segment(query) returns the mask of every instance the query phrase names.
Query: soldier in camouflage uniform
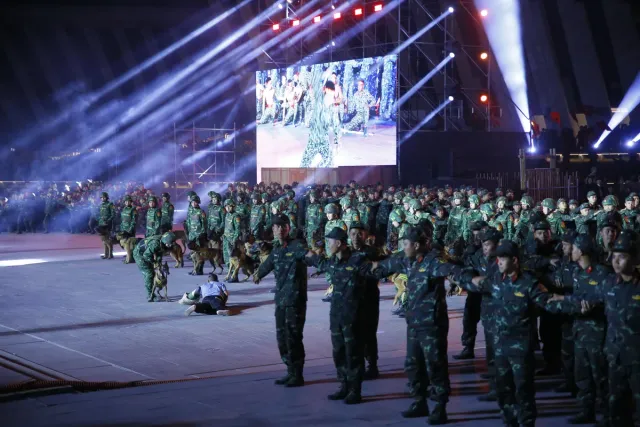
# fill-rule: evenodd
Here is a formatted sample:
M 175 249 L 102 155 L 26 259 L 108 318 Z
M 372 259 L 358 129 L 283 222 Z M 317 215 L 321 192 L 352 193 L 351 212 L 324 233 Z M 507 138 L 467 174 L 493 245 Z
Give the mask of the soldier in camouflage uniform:
M 495 221 L 501 225 L 501 231 L 505 239 L 513 240 L 515 232 L 515 219 L 512 211 L 507 208 L 507 201 L 506 197 L 498 197 L 496 202 L 497 206 L 497 211 Z
M 260 194 L 254 192 L 251 197 L 252 203 L 250 218 L 250 232 L 255 240 L 263 240 L 265 232 L 266 218 L 267 209 L 262 203 Z
M 229 266 L 230 257 L 232 252 L 240 238 L 241 220 L 240 216 L 234 212 L 235 206 L 233 199 L 227 199 L 224 203 L 224 207 L 226 211 L 222 240 L 223 256 L 225 264 Z
M 154 196 L 149 196 L 148 201 L 148 208 L 146 216 L 146 228 L 145 237 L 150 237 L 154 235 L 158 235 L 162 234 L 161 227 L 161 221 L 162 215 L 161 211 L 157 206 L 157 198 Z
M 376 246 L 381 247 L 384 245 L 386 239 L 389 216 L 391 212 L 393 205 L 393 197 L 392 193 L 384 192 L 377 211 L 375 219 L 376 230 L 375 234 L 376 236 L 375 243 L 376 241 Z
M 447 232 L 444 241 L 445 245 L 450 245 L 462 236 L 464 215 L 466 210 L 462 205 L 464 201 L 464 196 L 459 191 L 453 194 L 453 207 L 449 214 L 447 228 Z
M 476 195 L 471 195 L 468 200 L 469 204 L 469 209 L 467 209 L 463 217 L 462 226 L 462 236 L 465 242 L 471 242 L 471 230 L 470 225 L 474 222 L 481 221 L 483 217 L 481 212 L 478 208 L 480 203 L 480 198 Z
M 535 359 L 530 334 L 536 318 L 533 305 L 544 308 L 550 296 L 535 278 L 520 270 L 520 251 L 516 244 L 507 240 L 502 240 L 496 251 L 499 272 L 490 276 L 473 278 L 473 282 L 464 280 L 460 285 L 467 291 L 487 294 L 495 300 L 494 335 L 494 344 L 498 401 L 505 424 L 511 426 L 534 427 L 537 414 L 535 398 L 534 377 Z
M 433 217 L 433 244 L 444 248 L 445 244 L 444 244 L 446 233 L 447 233 L 448 219 L 446 216 L 446 211 L 444 206 L 438 204 L 434 209 L 435 213 Z
M 190 216 L 192 212 L 193 207 L 192 209 L 191 203 L 193 198 L 197 196 L 196 192 L 192 191 L 188 191 L 186 195 L 188 200 L 187 213 L 185 220 L 183 222 L 183 228 L 186 236 L 187 234 L 188 236 L 188 219 Z
M 208 194 L 210 198 L 210 202 L 207 208 L 207 238 L 212 241 L 220 242 L 221 240 L 224 229 L 225 210 L 221 204 L 221 195 L 213 191 L 209 191 Z
M 154 235 L 140 241 L 136 246 L 133 252 L 133 256 L 136 263 L 143 276 L 148 302 L 154 302 L 154 295 L 152 294 L 153 282 L 155 274 L 154 269 L 157 264 L 162 262 L 162 258 L 165 252 L 171 248 L 175 242 L 175 236 L 173 232 L 168 232 L 162 235 Z
M 57 208 L 57 200 L 53 192 L 49 192 L 45 200 L 44 217 L 43 222 L 44 234 L 49 233 L 49 229 L 51 218 L 55 213 L 55 209 Z
M 358 80 L 358 90 L 349 98 L 348 108 L 350 112 L 355 111 L 356 115 L 351 120 L 351 121 L 345 124 L 345 129 L 351 131 L 355 131 L 361 128 L 365 136 L 367 135 L 367 127 L 369 119 L 369 112 L 370 108 L 376 106 L 376 99 L 364 88 L 365 84 L 363 80 Z
M 357 222 L 361 222 L 358 210 L 354 209 L 353 202 L 349 197 L 344 197 L 340 200 L 340 204 L 342 211 L 341 219 L 346 225 L 348 230 L 352 223 Z
M 115 206 L 110 202 L 108 193 L 104 192 L 101 195 L 102 202 L 100 206 L 100 209 L 98 225 L 98 229 L 104 248 L 104 255 L 101 256 L 102 259 L 113 259 L 113 245 L 111 239 L 111 234 L 115 217 Z
M 598 310 L 604 309 L 606 331 L 605 336 L 604 351 L 608 365 L 608 406 L 609 424 L 605 418 L 603 425 L 631 427 L 637 426 L 640 421 L 640 348 L 637 337 L 640 333 L 640 274 L 637 269 L 639 243 L 635 234 L 624 231 L 616 240 L 612 247 L 613 259 L 612 264 L 615 274 L 609 275 L 596 285 L 587 285 L 588 293 L 567 296 L 557 295 L 550 302 L 560 301 L 562 311 L 577 314 L 598 316 Z M 592 330 L 597 325 L 593 324 L 591 330 L 599 334 L 599 330 Z M 590 352 L 586 355 L 591 358 Z
M 367 231 L 372 230 L 370 226 L 375 219 L 372 215 L 372 209 L 367 200 L 367 193 L 363 190 L 358 193 L 358 202 L 355 207 L 358 213 L 361 222 L 364 226 Z
M 429 424 L 443 424 L 447 422 L 446 406 L 450 392 L 447 355 L 447 337 L 449 326 L 444 280 L 448 276 L 461 274 L 462 269 L 441 259 L 436 253 L 429 251 L 431 236 L 416 228 L 411 228 L 405 235 L 402 243 L 404 254 L 391 257 L 374 264 L 374 271 L 380 279 L 395 273 L 406 274 L 408 278 L 406 289 L 407 295 L 406 301 L 407 347 L 405 363 L 405 370 L 409 378 L 410 387 L 415 400 L 409 409 L 401 414 L 407 418 L 429 416 Z M 437 403 L 430 415 L 427 401 L 429 397 Z
M 628 196 L 625 200 L 625 208 L 619 211 L 622 218 L 623 230 L 627 230 L 631 231 L 640 232 L 640 224 L 638 221 L 638 215 L 640 215 L 640 212 L 635 208 L 634 204 L 635 204 L 633 196 Z
M 324 235 L 329 234 L 333 229 L 337 227 L 342 229 L 346 232 L 348 231 L 348 227 L 346 223 L 339 217 L 338 212 L 338 207 L 334 204 L 329 204 L 325 206 L 325 212 L 327 219 L 324 229 Z M 332 297 L 333 289 L 331 282 L 331 277 L 327 273 L 326 278 L 329 284 L 329 286 L 326 291 L 323 300 L 325 302 L 330 302 Z M 327 246 L 328 242 L 325 240 L 325 249 Z
M 583 203 L 579 208 L 579 213 L 574 217 L 574 221 L 576 225 L 576 230 L 578 234 L 589 234 L 589 224 L 593 219 L 593 215 L 591 212 L 587 203 Z
M 367 280 L 366 274 L 370 269 L 368 258 L 363 253 L 353 252 L 347 244 L 347 234 L 341 227 L 336 227 L 324 236 L 327 240 L 327 257 L 314 255 L 307 258 L 307 263 L 327 272 L 327 275 L 331 277 L 334 290 L 331 301 L 330 316 L 330 327 L 334 361 L 340 386 L 336 392 L 327 397 L 331 400 L 344 400 L 348 404 L 356 404 L 361 402 L 361 389 L 364 373 L 364 295 L 367 291 L 366 287 L 372 283 Z
M 326 218 L 323 206 L 318 201 L 318 194 L 316 190 L 311 190 L 309 194 L 309 203 L 307 207 L 305 219 L 306 220 L 305 227 L 305 234 L 308 247 L 313 250 L 317 250 L 317 246 L 316 242 L 320 241 L 322 237 L 323 228 Z
M 174 214 L 175 207 L 170 201 L 170 194 L 166 192 L 162 194 L 161 220 L 161 228 L 162 234 L 172 230 L 173 226 Z
M 193 196 L 191 203 L 191 213 L 187 220 L 188 227 L 189 231 L 187 235 L 187 247 L 192 250 L 196 250 L 200 248 L 207 248 L 207 220 L 206 215 L 200 208 L 200 200 L 199 196 Z
M 533 207 L 533 200 L 530 196 L 524 195 L 520 202 L 522 206 L 522 210 L 520 213 L 518 221 L 516 225 L 515 236 L 514 241 L 519 244 L 524 244 L 527 240 L 530 234 L 530 222 L 531 216 L 533 212 L 530 208 Z
M 303 342 L 303 331 L 306 318 L 307 296 L 307 268 L 305 262 L 307 247 L 299 240 L 293 240 L 289 238 L 289 218 L 285 215 L 279 214 L 272 219 L 275 240 L 273 249 L 269 256 L 260 266 L 254 277 L 254 283 L 258 282 L 273 270 L 276 284 L 275 297 L 275 304 L 276 334 L 280 356 L 287 367 L 287 375 L 275 381 L 276 384 L 288 387 L 298 387 L 304 385 L 303 371 L 305 354 Z
M 120 232 L 117 236 L 118 240 L 129 239 L 127 238 L 135 237 L 138 217 L 138 213 L 136 209 L 133 205 L 133 198 L 129 195 L 124 196 L 124 207 L 123 207 L 120 215 L 121 219 L 120 226 Z M 134 263 L 132 248 L 130 246 L 126 246 L 127 252 L 126 256 L 123 261 L 125 263 Z
M 249 234 L 250 215 L 251 211 L 249 205 L 245 203 L 245 194 L 238 192 L 236 199 L 236 205 L 234 211 L 239 216 L 241 220 L 240 227 L 240 238 L 242 241 L 246 241 Z

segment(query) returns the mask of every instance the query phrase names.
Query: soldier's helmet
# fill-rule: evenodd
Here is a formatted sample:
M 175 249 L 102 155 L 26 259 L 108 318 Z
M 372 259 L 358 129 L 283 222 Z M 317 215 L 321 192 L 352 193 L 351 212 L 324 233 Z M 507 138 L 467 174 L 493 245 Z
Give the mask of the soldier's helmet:
M 165 192 L 163 193 L 162 193 L 161 197 L 164 198 L 168 199 L 166 200 L 170 199 L 170 194 L 166 192 Z
M 637 256 L 639 251 L 639 243 L 637 234 L 629 230 L 625 230 L 618 236 L 612 247 L 612 252 L 628 253 L 633 256 Z
M 197 195 L 195 191 L 191 191 L 187 192 L 187 197 L 189 201 L 192 201 L 192 198 Z
M 489 203 L 485 203 L 481 205 L 480 208 L 481 213 L 485 214 L 489 216 L 493 216 L 495 214 L 495 210 L 493 204 Z
M 396 222 L 400 223 L 404 221 L 405 217 L 405 216 L 401 211 L 395 210 L 391 212 L 389 219 L 392 222 Z
M 407 195 L 406 196 L 402 198 L 402 204 L 410 204 L 410 203 L 412 199 L 413 198 Z
M 404 192 L 400 191 L 398 191 L 393 195 L 394 199 L 398 200 L 402 200 L 404 197 Z
M 453 199 L 456 200 L 463 200 L 464 198 L 464 197 L 461 192 L 455 192 L 453 195 Z
M 170 247 L 175 243 L 176 239 L 176 235 L 172 232 L 171 231 L 163 234 L 161 238 L 161 241 L 165 246 Z
M 352 206 L 352 202 L 350 198 L 348 197 L 344 197 L 340 199 L 340 206 L 344 209 L 348 208 Z
M 262 197 L 263 202 L 267 202 L 269 199 L 269 194 L 265 192 L 261 194 L 261 199 Z
M 472 203 L 476 205 L 479 205 L 480 201 L 479 196 L 474 194 L 474 195 L 469 196 L 468 201 L 470 203 Z
M 522 197 L 521 201 L 521 205 L 533 206 L 533 200 L 531 196 L 526 195 Z
M 292 199 L 295 197 L 295 192 L 292 190 L 288 190 L 286 193 L 287 196 Z
M 579 205 L 578 201 L 574 199 L 570 199 L 569 201 L 569 205 Z
M 504 202 L 505 203 L 507 202 L 507 198 L 505 196 L 501 196 L 497 198 L 496 203 Z
M 109 199 L 109 196 L 107 192 L 102 192 L 101 194 L 101 198 L 104 198 Z
M 566 204 L 567 203 L 566 199 L 562 198 L 559 198 L 556 203 L 557 206 L 559 207 L 562 203 Z
M 147 199 L 147 203 L 152 202 L 152 201 L 157 203 L 157 197 L 155 196 L 149 196 Z
M 411 209 L 418 210 L 422 209 L 422 205 L 419 201 L 415 199 L 411 199 L 409 202 L 409 206 Z
M 226 199 L 224 203 L 224 207 L 231 206 L 235 207 L 235 201 L 234 203 L 233 199 L 229 198 L 230 199 Z
M 617 207 L 618 203 L 617 199 L 613 195 L 609 195 L 604 198 L 603 203 L 602 201 L 603 206 L 612 206 Z
M 196 196 L 192 197 L 191 202 L 195 202 L 194 201 L 198 203 L 199 205 L 201 202 L 201 201 L 199 197 L 200 196 L 194 195 Z
M 132 202 L 133 200 L 131 196 L 129 195 L 125 195 L 123 199 L 124 202 L 130 201 Z
M 255 200 L 257 201 L 261 199 L 260 195 L 258 194 L 260 193 L 255 192 L 251 194 L 251 200 Z
M 330 203 L 325 206 L 325 213 L 330 214 L 336 214 L 338 213 L 338 209 L 336 205 L 332 203 Z
M 634 201 L 634 197 L 631 195 L 630 195 L 625 198 L 625 202 L 632 202 Z
M 553 199 L 551 198 L 545 198 L 542 202 L 542 207 L 545 207 L 549 209 L 555 209 L 555 203 Z

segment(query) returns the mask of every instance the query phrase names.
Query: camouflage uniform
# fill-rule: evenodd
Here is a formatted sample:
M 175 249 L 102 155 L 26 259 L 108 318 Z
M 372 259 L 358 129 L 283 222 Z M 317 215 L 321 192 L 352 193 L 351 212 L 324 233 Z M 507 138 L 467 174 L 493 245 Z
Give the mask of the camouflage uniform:
M 206 247 L 207 243 L 206 232 L 207 234 L 207 221 L 206 214 L 198 207 L 192 207 L 190 215 L 187 219 L 188 227 L 189 231 L 187 237 L 188 242 L 187 245 L 191 250 L 197 250 L 195 249 Z M 196 196 L 192 198 L 192 203 L 195 202 L 200 203 L 200 198 Z
M 105 192 L 102 193 L 102 197 L 107 199 L 101 203 L 98 224 L 98 228 L 103 244 L 105 252 L 102 258 L 105 259 L 113 259 L 113 245 L 111 241 L 111 233 L 115 216 L 115 207 L 108 199 L 108 194 Z
M 519 244 L 524 244 L 527 240 L 529 236 L 530 232 L 529 226 L 531 222 L 530 220 L 533 213 L 532 209 L 525 209 L 524 207 L 525 205 L 530 208 L 533 204 L 533 199 L 529 196 L 523 196 L 520 203 L 524 206 L 520 214 L 519 220 L 516 226 L 515 235 L 514 241 Z
M 471 195 L 469 198 L 469 203 L 473 203 L 476 205 L 476 208 L 471 208 L 466 211 L 463 217 L 462 226 L 462 236 L 465 242 L 470 243 L 472 235 L 470 226 L 473 222 L 480 221 L 483 219 L 481 211 L 477 208 L 480 204 L 479 196 L 475 195 Z
M 239 216 L 241 220 L 240 225 L 240 238 L 242 241 L 246 241 L 249 233 L 250 217 L 251 210 L 249 206 L 245 202 L 244 198 L 244 194 L 238 194 L 235 208 L 234 212 Z
M 310 248 L 315 249 L 317 245 L 315 244 L 322 239 L 323 226 L 326 220 L 326 216 L 322 206 L 315 198 L 314 201 L 307 206 L 306 215 L 305 233 L 307 244 Z
M 329 234 L 333 229 L 337 227 L 342 229 L 346 232 L 348 232 L 348 227 L 346 223 L 342 220 L 338 218 L 326 222 L 324 229 L 324 235 Z M 331 277 L 329 273 L 324 276 L 329 284 L 329 286 L 325 293 L 327 299 L 332 295 L 333 287 L 331 283 Z M 338 210 L 335 204 L 328 204 L 325 208 L 325 213 L 337 215 Z M 319 273 L 323 270 L 318 270 Z M 326 241 L 325 246 L 326 248 Z
M 622 221 L 623 230 L 629 230 L 637 232 L 640 232 L 640 224 L 637 219 L 637 218 L 640 213 L 637 209 L 631 209 L 624 207 L 626 208 L 619 211 Z M 634 201 L 632 196 L 628 196 L 625 200 L 625 203 L 629 202 L 633 203 Z
M 318 167 L 333 167 L 333 153 L 331 149 L 328 134 L 332 118 L 332 108 L 324 105 L 323 87 L 326 81 L 323 78 L 322 65 L 313 65 L 314 69 L 311 78 L 311 84 L 313 96 L 310 107 L 309 124 L 309 138 L 303 154 L 300 167 L 305 168 L 311 167 L 313 161 L 317 154 L 320 154 L 321 160 Z
M 191 214 L 193 209 L 191 205 L 193 198 L 197 196 L 196 192 L 192 191 L 188 191 L 190 192 L 187 192 L 188 203 L 187 210 L 187 214 L 185 219 L 183 222 L 183 228 L 186 236 L 187 235 L 188 235 L 189 230 L 188 229 L 188 218 L 189 218 Z
M 207 209 L 207 236 L 209 240 L 219 242 L 221 239 L 224 231 L 225 219 L 225 211 L 222 205 L 220 204 L 221 200 L 221 195 L 211 190 L 208 194 L 211 199 Z
M 134 237 L 136 234 L 136 228 L 138 217 L 138 212 L 134 206 L 123 206 L 121 213 L 120 232 L 124 238 L 129 237 Z M 125 196 L 124 201 L 132 201 L 131 196 Z
M 170 197 L 169 193 L 162 193 L 163 203 L 161 209 L 161 226 L 162 234 L 172 230 L 173 226 L 174 214 L 175 207 L 170 201 Z
M 505 239 L 513 240 L 515 236 L 515 222 L 514 213 L 509 210 L 505 209 L 498 212 L 495 221 L 500 224 L 502 228 L 501 231 Z M 497 203 L 504 202 L 506 207 L 507 199 L 504 197 L 499 197 Z
M 257 240 L 263 240 L 265 232 L 266 217 L 266 213 L 267 209 L 261 202 L 260 195 L 254 194 L 252 197 L 253 204 L 251 208 L 250 218 L 250 222 L 249 226 L 251 235 Z
M 225 214 L 224 230 L 222 238 L 223 248 L 223 255 L 225 264 L 229 265 L 231 254 L 237 243 L 240 238 L 241 220 L 240 216 L 236 213 L 232 211 Z M 224 207 L 231 206 L 235 208 L 235 203 L 231 198 L 224 201 Z
M 161 210 L 157 207 L 157 199 L 155 196 L 151 196 L 148 198 L 148 202 L 155 201 L 156 203 L 156 207 L 153 208 L 149 207 L 147 211 L 146 218 L 146 228 L 145 237 L 149 237 L 162 234 L 161 225 L 161 221 L 162 215 Z
M 462 237 L 463 225 L 464 217 L 466 210 L 462 204 L 452 208 L 449 214 L 447 225 L 447 230 L 444 241 L 445 245 L 450 245 L 455 241 Z M 453 195 L 453 200 L 463 200 L 464 198 L 461 193 L 457 192 Z
M 306 317 L 307 297 L 307 268 L 304 260 L 307 252 L 305 245 L 300 240 L 288 240 L 283 245 L 276 241 L 270 255 L 260 266 L 255 276 L 259 281 L 273 270 L 276 284 L 275 297 L 275 304 L 276 334 L 279 352 L 282 360 L 287 367 L 287 375 L 277 383 L 292 386 L 304 385 L 303 372 L 305 353 L 303 342 L 303 331 Z
M 355 116 L 344 126 L 346 130 L 353 131 L 359 130 L 362 127 L 364 134 L 367 135 L 367 126 L 369 119 L 369 109 L 375 105 L 376 99 L 365 89 L 354 92 L 356 93 L 350 97 L 349 105 L 349 111 L 355 111 Z
M 384 199 L 380 201 L 377 213 L 375 218 L 376 232 L 376 246 L 382 246 L 386 239 L 389 216 L 393 206 L 388 200 Z
M 171 231 L 162 235 L 155 235 L 141 240 L 136 246 L 133 252 L 133 256 L 136 263 L 143 276 L 148 301 L 151 302 L 155 299 L 152 293 L 154 276 L 155 275 L 154 268 L 155 264 L 161 262 L 165 249 L 172 246 L 175 240 L 175 236 Z

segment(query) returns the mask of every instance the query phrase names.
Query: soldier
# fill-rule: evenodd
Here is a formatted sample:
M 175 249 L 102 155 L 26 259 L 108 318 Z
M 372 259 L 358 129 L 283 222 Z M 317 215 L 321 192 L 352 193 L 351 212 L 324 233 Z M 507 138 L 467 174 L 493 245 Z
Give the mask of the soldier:
M 574 217 L 574 221 L 576 225 L 576 230 L 578 234 L 589 234 L 589 224 L 593 219 L 593 215 L 591 212 L 587 203 L 583 203 L 583 204 L 579 206 L 579 213 Z
M 55 213 L 57 206 L 57 200 L 53 192 L 49 191 L 45 200 L 44 214 L 45 214 L 43 221 L 43 226 L 45 234 L 49 233 L 50 229 L 50 222 L 52 217 Z
M 231 254 L 237 243 L 240 238 L 240 234 L 241 220 L 238 214 L 234 212 L 235 206 L 233 199 L 227 199 L 224 203 L 224 207 L 226 211 L 222 240 L 223 246 L 223 256 L 225 264 L 229 266 Z
M 338 212 L 338 207 L 334 204 L 329 204 L 325 207 L 325 211 L 327 219 L 324 230 L 325 235 L 330 233 L 335 227 L 342 228 L 346 233 L 348 229 L 347 224 L 339 217 Z M 332 297 L 333 287 L 331 283 L 331 279 L 329 275 L 327 275 L 326 278 L 329 284 L 329 286 L 325 292 L 325 296 L 322 300 L 325 302 L 330 302 Z M 325 249 L 327 246 L 328 242 L 325 241 Z
M 587 200 L 589 205 L 589 209 L 593 212 L 596 212 L 602 209 L 598 203 L 597 204 L 598 198 L 597 194 L 593 191 L 589 191 L 587 194 Z
M 170 194 L 165 191 L 162 195 L 161 220 L 161 232 L 165 233 L 172 230 L 174 217 L 174 205 L 170 201 Z
M 628 196 L 625 200 L 625 209 L 620 210 L 621 219 L 622 217 L 623 230 L 627 230 L 631 231 L 640 232 L 640 222 L 638 222 L 638 216 L 640 213 L 636 207 L 635 209 L 635 202 L 633 196 Z
M 352 223 L 357 222 L 361 222 L 361 220 L 358 211 L 354 209 L 353 202 L 349 197 L 344 197 L 340 200 L 340 204 L 342 211 L 341 219 L 346 225 L 348 229 Z
M 430 251 L 431 235 L 416 228 L 412 228 L 403 236 L 402 245 L 404 254 L 390 257 L 373 265 L 373 271 L 380 277 L 386 277 L 394 273 L 406 274 L 408 278 L 406 290 L 407 294 L 406 304 L 407 341 L 405 368 L 415 400 L 407 411 L 403 412 L 401 416 L 409 418 L 428 416 L 430 425 L 447 423 L 446 406 L 450 392 L 447 355 L 447 337 L 449 326 L 444 279 L 450 275 L 459 275 L 463 269 L 446 262 Z M 437 404 L 430 415 L 427 400 L 430 396 Z
M 379 100 L 376 102 L 375 98 L 364 88 L 365 85 L 364 80 L 358 80 L 358 89 L 356 93 L 352 95 L 348 104 L 347 105 L 350 112 L 355 111 L 355 115 L 351 120 L 351 121 L 345 124 L 345 129 L 349 131 L 354 131 L 358 130 L 362 127 L 363 134 L 367 137 L 367 126 L 369 119 L 369 108 L 379 105 Z
M 314 73 L 309 91 L 313 96 L 313 104 L 310 105 L 309 136 L 302 158 L 300 167 L 304 168 L 311 167 L 312 163 L 317 155 L 320 155 L 321 159 L 318 167 L 333 167 L 333 152 L 330 146 L 328 134 L 332 119 L 331 112 L 333 101 L 333 94 L 335 90 L 335 85 L 330 81 L 326 81 L 326 72 L 320 75 Z
M 444 244 L 446 233 L 447 233 L 448 219 L 446 216 L 446 212 L 445 207 L 441 205 L 437 205 L 435 208 L 435 215 L 433 218 L 433 244 L 444 248 Z
M 200 208 L 200 200 L 199 196 L 193 196 L 191 203 L 191 214 L 187 219 L 188 229 L 189 231 L 187 235 L 187 247 L 192 250 L 196 250 L 199 248 L 203 248 L 207 247 L 207 220 L 206 215 Z
M 513 241 L 502 240 L 496 250 L 498 273 L 485 277 L 481 276 L 469 281 L 464 281 L 459 285 L 470 292 L 478 292 L 489 295 L 495 301 L 494 344 L 498 401 L 505 424 L 533 427 L 537 416 L 535 397 L 534 378 L 535 359 L 530 334 L 535 320 L 534 305 L 544 308 L 550 296 L 543 287 L 538 284 L 537 280 L 520 269 L 520 250 Z
M 138 217 L 138 213 L 135 207 L 133 207 L 133 201 L 130 195 L 126 195 L 124 198 L 124 206 L 121 211 L 120 234 L 117 236 L 119 240 L 135 237 Z M 133 254 L 131 246 L 126 246 L 127 254 L 123 261 L 126 264 L 134 262 L 133 258 Z
M 545 198 L 542 202 L 542 213 L 546 216 L 546 220 L 549 222 L 552 236 L 557 237 L 561 236 L 563 232 L 562 225 L 563 224 L 560 217 L 560 214 L 555 211 L 556 206 L 554 200 L 550 198 Z
M 530 196 L 526 195 L 522 197 L 521 202 L 522 210 L 519 214 L 518 222 L 516 226 L 515 233 L 515 237 L 514 241 L 519 244 L 524 244 L 527 240 L 530 233 L 530 229 L 529 229 L 531 221 L 532 210 L 530 209 L 533 205 L 533 200 Z
M 245 193 L 238 192 L 236 199 L 236 203 L 234 211 L 239 216 L 241 220 L 240 225 L 240 240 L 246 241 L 249 233 L 250 215 L 250 208 L 245 202 Z
M 192 209 L 191 203 L 193 198 L 197 196 L 196 192 L 192 191 L 188 191 L 187 194 L 188 203 L 187 210 L 187 214 L 185 219 L 183 222 L 183 228 L 186 236 L 189 232 L 188 227 L 188 219 L 190 216 L 192 212 L 193 207 Z
M 101 256 L 102 259 L 113 259 L 113 244 L 111 240 L 111 234 L 113 226 L 113 222 L 115 217 L 115 209 L 113 203 L 110 202 L 108 193 L 104 192 L 101 195 L 101 201 L 98 225 L 98 229 L 104 248 L 104 255 Z
M 620 224 L 613 215 L 605 218 L 601 224 L 601 229 L 598 235 L 598 244 L 596 249 L 597 255 L 597 262 L 608 267 L 612 267 L 611 263 L 613 254 L 612 249 L 614 243 L 619 235 Z
M 221 195 L 213 191 L 209 191 L 210 202 L 207 209 L 207 236 L 210 241 L 220 242 L 224 231 L 225 217 L 225 211 L 221 203 Z
M 463 221 L 466 210 L 462 204 L 464 200 L 464 196 L 459 192 L 453 193 L 453 207 L 449 213 L 447 228 L 447 232 L 444 241 L 445 245 L 450 245 L 461 237 L 462 237 Z
M 289 239 L 289 218 L 285 215 L 275 215 L 272 221 L 275 240 L 273 249 L 269 256 L 260 266 L 253 278 L 256 284 L 273 270 L 276 284 L 275 303 L 276 334 L 280 356 L 287 367 L 287 375 L 275 381 L 276 384 L 288 387 L 299 387 L 304 385 L 303 373 L 305 353 L 303 342 L 303 331 L 306 317 L 307 297 L 307 268 L 304 260 L 307 254 L 307 249 L 301 241 Z
M 367 200 L 367 194 L 364 189 L 358 193 L 358 202 L 356 206 L 357 211 L 361 222 L 364 226 L 366 231 L 373 231 L 373 228 L 371 227 L 372 223 L 375 219 L 372 214 L 372 210 Z
M 176 240 L 174 232 L 168 232 L 162 235 L 154 235 L 144 239 L 139 242 L 134 249 L 133 256 L 136 263 L 143 276 L 148 302 L 153 302 L 155 297 L 152 292 L 153 288 L 153 282 L 155 274 L 154 270 L 156 265 L 161 262 L 164 254 L 168 249 L 172 247 Z
M 557 236 L 563 235 L 567 230 L 567 224 L 571 221 L 573 221 L 573 217 L 569 209 L 568 203 L 564 198 L 560 198 L 557 202 L 557 209 L 554 213 L 558 218 L 555 229 L 552 227 L 552 233 Z
M 157 208 L 157 198 L 154 196 L 149 196 L 148 201 L 148 205 L 149 207 L 146 214 L 146 228 L 145 237 L 150 237 L 154 235 L 161 235 L 161 223 L 162 215 L 161 210 Z
M 498 197 L 497 202 L 497 212 L 495 220 L 497 223 L 501 225 L 501 231 L 505 239 L 513 240 L 515 236 L 515 217 L 513 212 L 508 209 L 507 205 L 507 201 L 506 197 Z
M 473 222 L 480 221 L 483 219 L 481 211 L 478 209 L 480 202 L 478 195 L 471 195 L 468 200 L 469 202 L 469 209 L 465 213 L 463 217 L 462 226 L 462 236 L 465 242 L 469 243 L 471 240 L 471 231 L 470 226 Z
M 250 218 L 250 232 L 254 239 L 258 240 L 262 240 L 264 239 L 266 220 L 266 216 L 267 210 L 262 202 L 260 194 L 256 192 L 254 192 L 251 197 L 252 203 Z
M 309 203 L 307 207 L 306 214 L 305 234 L 308 247 L 312 250 L 317 251 L 317 246 L 316 242 L 320 241 L 322 237 L 323 228 L 326 218 L 323 206 L 318 201 L 318 194 L 316 190 L 312 189 L 309 193 Z
M 616 240 L 612 248 L 612 264 L 615 274 L 607 275 L 599 284 L 587 286 L 589 293 L 568 296 L 556 295 L 549 302 L 561 301 L 562 311 L 585 315 L 590 314 L 598 317 L 598 311 L 589 313 L 593 310 L 604 310 L 606 328 L 604 350 L 608 364 L 608 406 L 609 424 L 605 418 L 603 425 L 630 427 L 636 425 L 640 419 L 640 388 L 639 347 L 637 338 L 640 333 L 640 310 L 637 305 L 640 300 L 640 274 L 637 269 L 638 262 L 638 238 L 632 233 L 624 232 Z M 587 355 L 591 361 L 591 351 Z M 593 377 L 597 374 L 592 372 Z

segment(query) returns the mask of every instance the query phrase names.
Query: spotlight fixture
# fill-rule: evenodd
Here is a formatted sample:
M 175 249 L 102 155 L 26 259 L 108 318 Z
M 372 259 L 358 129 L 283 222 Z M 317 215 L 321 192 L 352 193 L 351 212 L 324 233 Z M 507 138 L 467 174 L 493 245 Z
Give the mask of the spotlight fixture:
M 298 26 L 300 25 L 300 21 L 298 20 L 293 20 L 292 22 L 292 26 Z
M 448 10 L 449 13 L 453 13 L 454 12 L 454 8 L 453 7 L 449 7 Z
M 529 149 L 528 151 L 531 153 L 535 153 L 536 151 L 536 147 L 532 145 Z
M 278 31 L 280 29 L 280 25 L 278 24 L 274 24 L 272 27 L 274 31 Z
M 332 46 L 335 46 L 335 42 L 333 40 L 331 43 Z
M 449 96 L 448 99 L 450 101 L 454 101 L 454 97 L 453 96 Z
M 480 14 L 483 18 L 488 16 L 488 10 L 486 9 L 482 9 L 480 12 Z
M 335 12 L 333 16 L 334 20 L 340 19 L 341 17 L 341 13 L 339 12 Z
M 382 10 L 383 6 L 382 4 L 376 4 L 374 7 L 374 12 L 378 12 Z
M 452 52 L 450 54 L 449 52 L 449 57 L 451 58 L 455 58 L 455 54 L 456 53 Z
M 486 60 L 488 58 L 488 54 L 486 52 L 482 52 L 480 55 L 480 57 L 482 60 Z
M 319 23 L 321 19 L 321 16 L 317 16 L 313 18 L 313 22 L 315 23 Z
M 279 9 L 283 9 L 283 5 L 280 3 L 279 2 L 278 7 Z
M 480 101 L 483 103 L 486 103 L 488 99 L 488 96 L 486 94 L 482 94 L 480 97 Z
M 363 9 L 361 8 L 356 8 L 354 11 L 354 15 L 357 16 L 361 16 L 363 13 Z

